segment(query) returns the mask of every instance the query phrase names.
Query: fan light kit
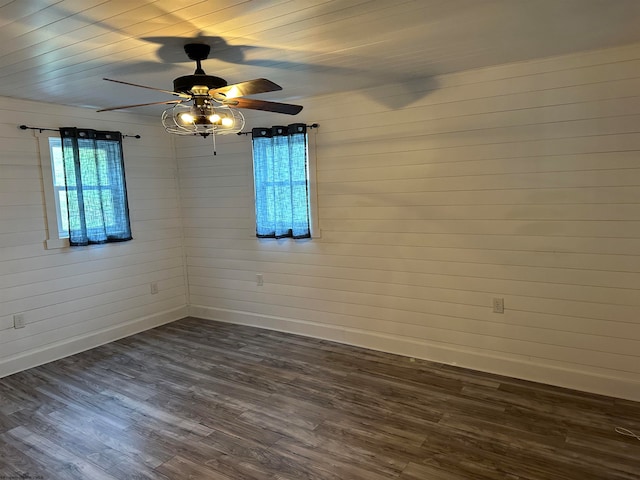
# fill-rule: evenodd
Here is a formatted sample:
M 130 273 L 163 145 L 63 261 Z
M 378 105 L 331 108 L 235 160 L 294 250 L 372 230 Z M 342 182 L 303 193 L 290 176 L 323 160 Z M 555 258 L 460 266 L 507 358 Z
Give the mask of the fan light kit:
M 179 135 L 199 135 L 203 136 L 239 133 L 244 128 L 245 122 L 244 116 L 238 109 L 243 108 L 295 115 L 304 107 L 297 105 L 253 99 L 244 96 L 282 90 L 280 86 L 264 78 L 257 79 L 230 85 L 223 78 L 207 75 L 202 68 L 201 61 L 209 57 L 210 45 L 193 43 L 183 46 L 187 56 L 196 62 L 196 69 L 193 75 L 178 77 L 173 82 L 175 88 L 171 91 L 105 78 L 104 80 L 157 91 L 180 97 L 176 100 L 123 106 L 98 110 L 98 112 L 153 105 L 174 105 L 162 112 L 162 122 L 167 132 Z
M 181 104 L 177 104 L 162 113 L 162 122 L 166 131 L 173 134 L 182 135 L 191 135 L 198 134 L 204 136 L 211 134 L 223 135 L 241 132 L 245 124 L 245 119 L 241 112 L 224 105 L 214 107 L 210 105 L 202 107 L 192 106 Z

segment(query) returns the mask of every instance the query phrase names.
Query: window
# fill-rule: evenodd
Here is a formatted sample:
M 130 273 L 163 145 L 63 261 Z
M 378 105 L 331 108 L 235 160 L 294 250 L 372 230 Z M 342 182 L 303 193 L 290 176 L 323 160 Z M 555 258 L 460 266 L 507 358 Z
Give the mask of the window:
M 268 128 L 256 128 L 252 129 L 256 226 L 256 237 L 261 238 L 309 238 L 317 235 L 317 229 L 312 221 L 315 217 L 312 206 L 315 195 L 314 186 L 310 179 L 309 157 L 307 145 L 307 128 L 305 124 L 292 124 L 287 127 L 279 126 Z
M 62 159 L 61 141 L 58 133 L 42 132 L 36 133 L 39 143 L 40 157 L 45 199 L 47 227 L 48 233 L 46 243 L 47 249 L 69 247 L 68 232 L 63 226 L 64 218 L 68 223 L 68 215 L 66 211 L 66 196 L 62 197 L 57 187 L 64 186 L 64 173 Z M 57 173 L 57 179 L 53 178 Z
M 64 168 L 61 139 L 58 137 L 48 137 L 49 149 L 52 172 L 52 182 L 55 206 L 58 238 L 69 238 L 67 199 L 64 172 Z
M 60 131 L 60 137 L 48 136 L 40 139 L 49 232 L 47 248 L 57 248 L 67 245 L 83 245 L 130 240 L 131 236 L 124 173 L 121 136 L 120 132 L 103 132 L 91 130 L 71 128 L 65 128 Z

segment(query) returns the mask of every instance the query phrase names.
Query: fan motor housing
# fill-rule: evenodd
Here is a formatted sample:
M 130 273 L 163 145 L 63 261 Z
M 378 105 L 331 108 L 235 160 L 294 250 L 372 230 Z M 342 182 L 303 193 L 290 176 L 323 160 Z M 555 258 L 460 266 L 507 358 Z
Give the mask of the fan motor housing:
M 176 78 L 173 82 L 174 86 L 173 91 L 189 94 L 195 85 L 208 87 L 210 89 L 220 88 L 228 85 L 227 81 L 219 77 L 208 75 L 194 74 Z

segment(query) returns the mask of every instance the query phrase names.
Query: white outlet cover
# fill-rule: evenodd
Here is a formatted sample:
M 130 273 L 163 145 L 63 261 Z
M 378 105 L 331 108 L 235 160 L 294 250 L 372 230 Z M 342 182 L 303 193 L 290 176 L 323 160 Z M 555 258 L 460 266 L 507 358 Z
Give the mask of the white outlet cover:
M 25 323 L 24 314 L 16 314 L 13 316 L 14 324 L 14 328 L 18 329 L 19 328 L 23 328 L 25 327 Z

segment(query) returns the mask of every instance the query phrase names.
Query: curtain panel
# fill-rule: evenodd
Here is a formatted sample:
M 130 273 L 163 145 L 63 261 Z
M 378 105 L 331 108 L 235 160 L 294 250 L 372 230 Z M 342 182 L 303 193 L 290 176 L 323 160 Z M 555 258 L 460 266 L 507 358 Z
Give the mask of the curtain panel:
M 298 123 L 287 126 L 276 126 L 268 128 L 253 128 L 252 130 L 256 218 L 256 236 L 260 238 L 311 238 L 309 217 L 307 161 L 307 125 Z
M 122 133 L 68 127 L 60 129 L 62 147 L 69 220 L 69 237 L 70 245 L 74 246 L 126 241 L 132 239 L 130 225 L 123 158 Z

